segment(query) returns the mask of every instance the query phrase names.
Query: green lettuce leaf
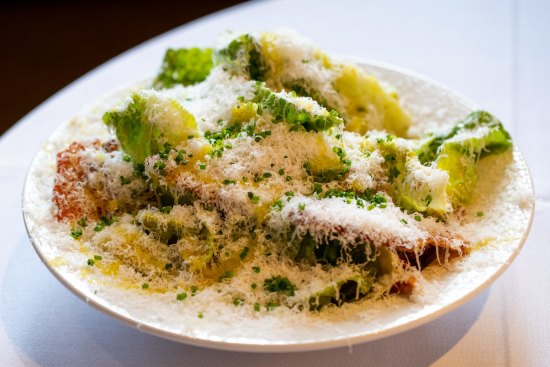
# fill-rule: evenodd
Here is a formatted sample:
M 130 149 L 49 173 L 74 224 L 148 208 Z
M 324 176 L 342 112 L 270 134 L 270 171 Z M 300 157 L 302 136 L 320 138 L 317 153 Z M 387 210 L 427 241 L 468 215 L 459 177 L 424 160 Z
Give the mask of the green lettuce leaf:
M 169 88 L 175 85 L 181 84 L 185 86 L 195 84 L 204 80 L 209 74 L 213 66 L 213 51 L 209 48 L 183 48 L 181 49 L 168 49 L 165 54 L 160 73 L 159 73 L 154 82 L 154 87 L 158 89 L 163 88 Z

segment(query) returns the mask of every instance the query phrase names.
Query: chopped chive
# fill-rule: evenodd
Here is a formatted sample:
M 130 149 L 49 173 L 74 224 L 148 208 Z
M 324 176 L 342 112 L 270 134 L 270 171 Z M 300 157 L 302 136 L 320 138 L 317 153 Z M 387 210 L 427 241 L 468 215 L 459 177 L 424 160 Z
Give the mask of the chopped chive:
M 185 292 L 181 292 L 183 293 L 178 293 L 176 297 L 176 298 L 178 301 L 182 301 L 187 298 L 187 293 Z
M 86 227 L 87 225 L 87 219 L 86 217 L 82 217 L 81 219 L 77 221 L 77 224 L 82 227 Z
M 156 161 L 154 165 L 154 167 L 160 170 L 162 170 L 162 169 L 166 168 L 166 164 L 164 162 L 160 161 Z
M 283 204 L 281 200 L 276 200 L 271 206 L 271 208 L 275 209 L 282 210 L 283 206 Z
M 256 266 L 253 266 L 252 269 L 255 273 L 260 273 L 260 269 L 261 271 L 260 267 Z
M 247 195 L 251 202 L 255 204 L 256 204 L 260 201 L 260 197 L 255 195 L 251 192 L 248 192 Z
M 145 283 L 142 284 L 142 289 L 148 289 L 149 288 L 149 284 L 145 282 Z
M 247 256 L 249 251 L 249 247 L 244 247 L 242 251 L 239 256 L 242 261 L 246 256 Z
M 223 281 L 225 279 L 229 279 L 233 277 L 234 275 L 234 273 L 232 271 L 228 270 L 226 270 L 219 278 L 220 281 Z
M 313 190 L 314 193 L 318 194 L 322 193 L 323 189 L 322 190 L 322 185 L 318 183 L 314 183 Z
M 83 233 L 82 228 L 74 228 L 73 230 L 72 228 L 70 235 L 75 239 L 77 239 L 81 237 Z
M 183 150 L 179 150 L 175 158 L 174 159 L 177 164 L 182 164 L 184 165 L 188 163 L 189 162 L 184 159 L 184 155 L 187 153 Z
M 287 277 L 283 277 L 279 275 L 269 278 L 264 280 L 264 285 L 263 287 L 265 291 L 270 292 L 274 292 L 287 294 L 289 296 L 294 296 L 296 287 Z
M 93 259 L 88 259 L 87 261 L 87 265 L 90 266 L 94 266 L 95 263 Z

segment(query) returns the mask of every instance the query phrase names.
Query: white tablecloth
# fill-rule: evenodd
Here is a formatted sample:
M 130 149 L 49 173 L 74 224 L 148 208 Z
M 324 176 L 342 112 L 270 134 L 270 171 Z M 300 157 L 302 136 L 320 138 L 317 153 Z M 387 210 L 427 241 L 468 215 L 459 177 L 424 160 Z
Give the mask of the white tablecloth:
M 550 74 L 550 3 L 541 1 L 508 0 L 480 1 L 387 1 L 341 2 L 303 2 L 285 1 L 245 4 L 202 19 L 170 32 L 128 52 L 101 66 L 70 85 L 35 109 L 0 139 L 0 366 L 166 366 L 170 365 L 233 366 L 267 365 L 272 366 L 400 365 L 473 366 L 550 366 L 550 248 L 548 242 L 550 231 L 550 167 L 547 150 L 550 146 L 550 123 L 548 113 Z M 36 150 L 59 123 L 77 112 L 81 106 L 118 86 L 154 74 L 166 47 L 210 44 L 224 29 L 245 30 L 267 29 L 282 25 L 290 27 L 309 37 L 330 53 L 353 55 L 395 64 L 429 76 L 464 94 L 501 118 L 526 157 L 533 174 L 537 196 L 535 220 L 528 241 L 517 260 L 488 290 L 455 311 L 412 331 L 354 347 L 314 352 L 282 354 L 251 354 L 210 350 L 178 344 L 139 332 L 87 306 L 55 280 L 35 254 L 25 232 L 20 209 L 21 195 L 25 173 Z

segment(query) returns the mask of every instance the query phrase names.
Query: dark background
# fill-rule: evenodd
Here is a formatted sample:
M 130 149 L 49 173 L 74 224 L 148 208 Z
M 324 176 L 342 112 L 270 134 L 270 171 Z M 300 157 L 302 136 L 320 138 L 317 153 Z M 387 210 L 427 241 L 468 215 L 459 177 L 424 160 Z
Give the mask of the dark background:
M 244 1 L 242 0 L 187 1 L 151 0 L 98 0 L 89 2 L 69 1 L 4 1 L 0 9 L 0 135 L 27 113 L 57 91 L 77 78 L 104 62 L 134 46 L 162 33 L 192 20 Z

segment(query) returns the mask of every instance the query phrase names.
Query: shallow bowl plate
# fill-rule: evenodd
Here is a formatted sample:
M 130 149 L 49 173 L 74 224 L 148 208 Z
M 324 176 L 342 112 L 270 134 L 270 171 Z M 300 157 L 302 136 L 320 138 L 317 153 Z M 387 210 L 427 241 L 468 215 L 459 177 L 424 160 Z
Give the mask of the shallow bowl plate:
M 101 280 L 91 279 L 82 272 L 85 256 L 74 249 L 74 244 L 66 229 L 55 223 L 51 201 L 56 152 L 88 134 L 105 138 L 107 133 L 101 122 L 101 115 L 113 98 L 129 92 L 125 89 L 100 100 L 75 118 L 62 124 L 36 156 L 28 173 L 24 190 L 23 205 L 24 218 L 31 242 L 43 262 L 62 284 L 87 303 L 109 315 L 143 331 L 183 343 L 219 349 L 262 352 L 314 350 L 362 343 L 405 331 L 433 320 L 455 309 L 479 293 L 497 279 L 517 255 L 527 237 L 534 211 L 534 198 L 532 182 L 525 161 L 517 149 L 507 154 L 486 158 L 480 162 L 480 177 L 473 204 L 465 211 L 470 214 L 463 224 L 473 233 L 485 234 L 485 246 L 475 246 L 471 254 L 442 267 L 425 270 L 426 281 L 412 301 L 397 297 L 382 301 L 368 301 L 344 306 L 345 310 L 331 312 L 327 315 L 278 313 L 260 314 L 256 317 L 245 317 L 232 305 L 211 305 L 202 319 L 192 318 L 187 311 L 161 297 L 112 286 Z M 397 90 L 402 104 L 410 113 L 417 124 L 412 133 L 456 122 L 477 107 L 473 103 L 450 89 L 417 74 L 384 64 L 347 57 Z M 486 214 L 481 218 L 472 214 L 482 210 Z

